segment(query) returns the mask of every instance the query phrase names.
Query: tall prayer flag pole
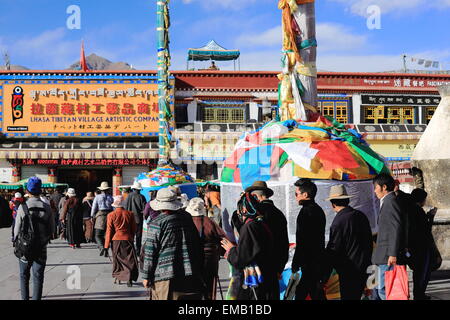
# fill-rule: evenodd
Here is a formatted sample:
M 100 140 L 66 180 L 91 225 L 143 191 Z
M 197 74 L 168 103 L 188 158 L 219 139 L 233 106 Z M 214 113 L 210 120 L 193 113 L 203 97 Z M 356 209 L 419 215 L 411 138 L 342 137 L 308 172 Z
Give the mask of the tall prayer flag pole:
M 169 124 L 173 117 L 170 107 L 170 83 L 169 79 L 170 75 L 169 70 L 170 62 L 169 39 L 169 29 L 170 25 L 169 8 L 169 4 L 170 0 L 157 0 L 157 33 L 158 37 L 157 50 L 158 61 L 157 59 L 158 77 L 158 96 L 159 118 L 159 165 L 167 164 L 169 159 L 171 134 L 170 131 Z
M 282 73 L 278 75 L 280 81 L 278 90 L 279 92 L 279 103 L 281 120 L 296 119 L 307 121 L 310 119 L 312 114 L 317 112 L 317 83 L 316 50 L 317 46 L 315 24 L 315 0 L 279 0 L 278 8 L 282 10 L 283 51 L 282 62 Z

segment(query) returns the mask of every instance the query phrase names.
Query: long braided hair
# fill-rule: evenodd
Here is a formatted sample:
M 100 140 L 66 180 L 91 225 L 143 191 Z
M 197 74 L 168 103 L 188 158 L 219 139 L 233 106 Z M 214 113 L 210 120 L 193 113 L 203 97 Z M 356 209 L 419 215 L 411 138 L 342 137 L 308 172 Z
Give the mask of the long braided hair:
M 262 216 L 260 212 L 259 211 L 259 203 L 256 197 L 252 195 L 249 192 L 245 192 L 241 197 L 238 203 L 238 213 L 242 221 L 245 221 L 247 217 L 248 218 L 256 219 Z

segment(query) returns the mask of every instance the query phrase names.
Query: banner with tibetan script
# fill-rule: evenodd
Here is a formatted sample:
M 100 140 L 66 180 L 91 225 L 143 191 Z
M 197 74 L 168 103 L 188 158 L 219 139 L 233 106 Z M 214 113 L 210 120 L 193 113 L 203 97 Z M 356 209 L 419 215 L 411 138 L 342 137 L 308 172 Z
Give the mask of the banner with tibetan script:
M 36 135 L 84 135 L 97 134 L 114 135 L 141 133 L 145 135 L 157 135 L 159 123 L 158 112 L 158 97 L 157 84 L 149 81 L 134 83 L 73 83 L 37 84 L 11 81 L 2 84 L 2 131 L 8 135 L 16 135 L 22 133 Z

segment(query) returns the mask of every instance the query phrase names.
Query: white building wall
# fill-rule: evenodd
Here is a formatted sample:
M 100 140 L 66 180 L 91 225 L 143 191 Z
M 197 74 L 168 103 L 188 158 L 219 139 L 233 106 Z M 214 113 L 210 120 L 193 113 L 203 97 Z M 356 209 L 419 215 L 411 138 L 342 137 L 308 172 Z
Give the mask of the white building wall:
M 362 113 L 361 106 L 362 102 L 361 101 L 361 95 L 359 94 L 354 94 L 352 97 L 353 118 L 353 123 L 356 124 L 360 124 L 361 122 L 361 111 Z
M 197 113 L 197 101 L 195 100 L 191 102 L 190 102 L 187 107 L 188 121 L 190 123 L 192 123 L 196 121 Z

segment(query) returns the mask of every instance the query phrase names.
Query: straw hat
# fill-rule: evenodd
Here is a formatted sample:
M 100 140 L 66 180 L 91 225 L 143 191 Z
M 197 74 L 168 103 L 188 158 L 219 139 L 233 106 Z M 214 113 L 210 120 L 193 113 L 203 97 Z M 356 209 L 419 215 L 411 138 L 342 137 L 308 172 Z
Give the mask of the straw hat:
M 150 201 L 150 205 L 153 210 L 157 211 L 164 210 L 175 211 L 181 209 L 183 205 L 182 204 L 178 199 L 176 194 L 174 191 L 167 188 L 163 188 L 158 191 L 155 200 Z
M 112 207 L 118 208 L 119 207 L 123 208 L 124 207 L 123 202 L 123 196 L 119 195 L 118 196 L 114 196 L 114 202 L 112 203 Z
M 86 200 L 91 200 L 95 199 L 94 193 L 92 192 L 88 192 L 87 191 L 86 196 L 83 200 L 83 201 Z
M 70 197 L 75 197 L 76 195 L 75 189 L 73 188 L 68 188 L 66 195 Z
M 108 182 L 105 182 L 105 181 L 101 183 L 100 187 L 97 188 L 100 190 L 106 190 L 110 189 Z
M 262 181 L 255 181 L 251 186 L 245 189 L 245 193 L 246 192 L 250 193 L 254 191 L 260 190 L 265 192 L 268 198 L 272 196 L 274 193 L 272 189 L 268 188 L 266 182 Z
M 330 192 L 329 196 L 330 197 L 325 200 L 342 199 L 349 199 L 353 197 L 349 195 L 348 195 L 344 185 L 340 184 L 338 185 L 334 185 L 330 188 Z
M 185 210 L 193 216 L 204 216 L 206 215 L 206 211 L 203 199 L 199 198 L 200 197 L 195 197 L 190 200 L 188 205 L 186 209 Z

